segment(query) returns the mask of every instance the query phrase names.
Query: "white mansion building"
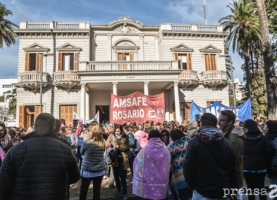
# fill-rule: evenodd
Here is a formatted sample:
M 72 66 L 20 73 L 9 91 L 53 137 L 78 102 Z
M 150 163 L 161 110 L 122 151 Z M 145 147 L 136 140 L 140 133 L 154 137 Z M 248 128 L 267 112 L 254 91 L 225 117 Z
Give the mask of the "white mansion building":
M 221 26 L 180 24 L 163 24 L 159 26 L 145 25 L 138 21 L 133 21 L 130 17 L 124 16 L 105 25 L 82 22 L 20 22 L 20 28 L 16 30 L 19 40 L 18 79 L 17 88 L 17 122 L 19 126 L 30 126 L 40 112 L 40 90 L 41 70 L 43 70 L 42 82 L 43 90 L 42 99 L 43 111 L 53 114 L 56 118 L 65 119 L 67 125 L 73 122 L 73 111 L 84 119 L 91 119 L 99 109 L 101 114 L 101 121 L 108 120 L 111 93 L 121 96 L 139 91 L 147 95 L 154 95 L 164 92 L 165 97 L 166 117 L 168 121 L 175 120 L 180 122 L 185 118 L 190 119 L 190 106 L 192 101 L 205 108 L 216 100 L 221 101 L 224 105 L 229 105 L 224 48 L 224 39 L 226 35 Z

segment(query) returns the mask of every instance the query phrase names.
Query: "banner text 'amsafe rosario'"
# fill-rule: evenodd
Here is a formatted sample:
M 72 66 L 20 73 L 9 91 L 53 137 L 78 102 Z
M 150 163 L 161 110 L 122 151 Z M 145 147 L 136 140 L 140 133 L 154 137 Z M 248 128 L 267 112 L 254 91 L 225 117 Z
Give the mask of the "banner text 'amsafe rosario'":
M 119 123 L 121 124 L 127 121 L 138 122 L 142 123 L 148 120 L 151 121 L 161 122 L 165 120 L 165 110 L 164 97 L 164 93 L 149 96 L 139 92 L 136 92 L 129 95 L 123 96 L 119 96 L 111 94 L 110 115 L 110 122 Z

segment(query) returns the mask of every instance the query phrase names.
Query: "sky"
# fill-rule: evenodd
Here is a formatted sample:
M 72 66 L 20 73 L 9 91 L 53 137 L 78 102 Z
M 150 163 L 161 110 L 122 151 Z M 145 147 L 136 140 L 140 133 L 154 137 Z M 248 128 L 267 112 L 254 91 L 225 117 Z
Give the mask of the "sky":
M 146 25 L 159 25 L 163 23 L 204 24 L 203 0 L 141 0 L 137 1 L 133 0 L 43 0 L 0 0 L 1 3 L 5 4 L 7 8 L 13 12 L 13 15 L 8 16 L 7 19 L 18 25 L 20 21 L 87 21 L 93 24 L 106 24 L 111 21 L 117 19 L 125 14 L 131 17 L 132 20 L 137 20 Z M 0 51 L 0 79 L 11 78 L 17 78 L 18 52 L 18 38 L 15 44 L 9 47 L 4 46 Z M 206 0 L 206 11 L 208 25 L 218 25 L 219 19 L 230 14 L 230 9 L 226 6 L 233 1 L 231 0 Z M 243 74 L 241 67 L 243 61 L 237 53 L 229 52 L 232 58 L 234 68 L 235 66 L 234 77 L 238 78 L 242 81 Z

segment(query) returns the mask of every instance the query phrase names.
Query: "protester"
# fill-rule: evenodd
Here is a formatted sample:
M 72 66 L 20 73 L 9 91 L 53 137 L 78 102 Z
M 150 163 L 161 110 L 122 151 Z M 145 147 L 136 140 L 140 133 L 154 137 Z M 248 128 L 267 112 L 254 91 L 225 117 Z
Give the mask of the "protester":
M 270 164 L 275 151 L 273 144 L 264 136 L 257 124 L 254 120 L 249 119 L 244 122 L 244 128 L 247 130 L 246 135 L 245 143 L 244 152 L 243 162 L 244 176 L 248 189 L 251 189 L 251 195 L 247 195 L 249 200 L 255 200 L 254 190 L 259 190 L 259 196 L 260 200 L 266 200 L 267 196 L 262 194 L 262 190 L 266 191 L 264 186 L 265 176 L 267 172 L 267 168 L 268 168 Z
M 127 134 L 129 138 L 130 151 L 129 152 L 129 166 L 131 171 L 132 177 L 133 175 L 133 163 L 136 156 L 136 152 L 135 151 L 136 147 L 136 143 L 134 134 L 134 130 L 133 126 L 129 126 L 127 132 Z
M 197 121 L 193 121 L 189 127 L 187 131 L 187 136 L 192 138 L 193 137 L 197 134 L 198 124 L 198 122 Z
M 130 150 L 129 142 L 129 138 L 123 131 L 123 129 L 121 125 L 116 125 L 115 128 L 115 133 L 110 135 L 109 136 L 106 142 L 106 147 L 111 147 L 111 146 L 115 148 L 117 153 L 115 154 L 117 155 L 113 164 L 112 163 L 113 168 L 113 172 L 119 197 L 123 197 L 123 200 L 125 200 L 128 198 L 127 193 L 127 181 L 126 183 L 127 175 L 127 170 L 129 167 L 128 151 Z
M 149 134 L 149 141 L 147 145 L 140 151 L 135 159 L 133 167 L 134 167 L 134 173 L 132 190 L 134 194 L 143 198 L 148 199 L 154 199 L 156 200 L 161 199 L 165 199 L 167 196 L 167 191 L 169 178 L 170 156 L 169 152 L 164 144 L 161 140 L 160 132 L 156 130 L 152 130 Z
M 87 132 L 84 136 L 85 141 L 81 148 L 81 154 L 84 155 L 81 168 L 81 182 L 79 200 L 87 200 L 87 195 L 88 189 L 91 181 L 93 181 L 93 200 L 100 200 L 100 192 L 102 179 L 105 174 L 104 152 L 105 150 L 105 143 L 102 132 L 102 128 L 98 125 L 90 125 Z
M 217 119 L 212 113 L 204 113 L 200 120 L 201 126 L 197 134 L 189 143 L 185 156 L 184 165 L 184 175 L 189 189 L 193 190 L 193 200 L 197 200 L 222 199 L 227 198 L 224 193 L 224 189 L 237 189 L 236 158 L 232 147 L 228 140 L 224 138 L 222 131 L 216 127 L 217 125 Z
M 237 176 L 238 186 L 241 190 L 243 186 L 244 177 L 243 172 L 243 165 L 244 145 L 244 141 L 246 137 L 244 131 L 242 127 L 235 126 L 234 124 L 236 121 L 236 115 L 230 110 L 222 110 L 219 117 L 218 122 L 218 126 L 223 132 L 224 137 L 229 140 L 234 150 L 236 156 L 237 172 Z M 238 200 L 242 200 L 242 195 L 238 194 Z
M 141 130 L 137 130 L 139 131 L 135 132 L 135 138 L 136 138 L 138 142 L 141 147 L 142 148 L 146 146 L 148 142 L 148 134 L 145 132 Z
M 272 143 L 275 149 L 275 151 L 270 167 L 268 167 L 267 175 L 268 175 L 269 180 L 271 184 L 277 184 L 277 122 L 270 120 L 268 121 L 267 121 L 264 129 L 265 129 L 267 139 Z
M 5 152 L 3 153 L 7 153 L 9 149 L 13 146 L 12 141 L 9 135 L 8 135 L 6 127 L 4 123 L 0 123 L 0 149 L 1 149 Z
M 17 134 L 16 133 L 13 129 L 9 129 L 8 132 L 9 135 L 12 141 L 13 146 L 14 146 L 20 143 L 20 141 Z
M 0 173 L 0 199 L 27 199 L 69 199 L 69 184 L 76 183 L 79 179 L 79 171 L 76 159 L 69 147 L 61 142 L 57 138 L 57 134 L 53 132 L 55 127 L 55 119 L 51 114 L 43 113 L 38 115 L 35 122 L 35 134 L 30 138 L 13 147 L 7 154 L 4 160 Z
M 170 140 L 169 136 L 169 132 L 165 129 L 164 129 L 162 130 L 161 131 L 161 138 L 165 145 L 167 146 L 169 143 L 169 138 Z
M 172 130 L 170 133 L 170 137 L 173 142 L 173 143 L 168 146 L 168 150 L 169 150 L 171 157 L 171 168 L 172 176 L 171 180 L 169 180 L 172 184 L 175 191 L 179 191 L 178 192 L 179 199 L 184 200 L 188 200 L 192 198 L 192 192 L 188 187 L 183 174 L 183 168 L 182 163 L 184 160 L 189 140 L 190 142 L 190 137 L 185 137 L 185 136 L 181 130 Z

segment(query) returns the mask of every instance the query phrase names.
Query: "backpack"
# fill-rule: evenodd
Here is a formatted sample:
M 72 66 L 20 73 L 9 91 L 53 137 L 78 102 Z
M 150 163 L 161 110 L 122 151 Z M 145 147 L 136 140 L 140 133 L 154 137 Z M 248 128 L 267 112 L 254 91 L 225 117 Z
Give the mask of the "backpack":
M 273 145 L 275 149 L 275 151 L 274 155 L 272 159 L 271 166 L 270 165 L 272 172 L 277 173 L 277 138 L 275 138 L 272 142 Z
M 135 152 L 139 152 L 141 149 L 141 147 L 137 139 L 135 137 Z
M 116 156 L 116 149 L 112 147 L 110 147 L 106 150 L 105 155 L 105 163 L 108 165 L 110 165 L 114 163 Z

